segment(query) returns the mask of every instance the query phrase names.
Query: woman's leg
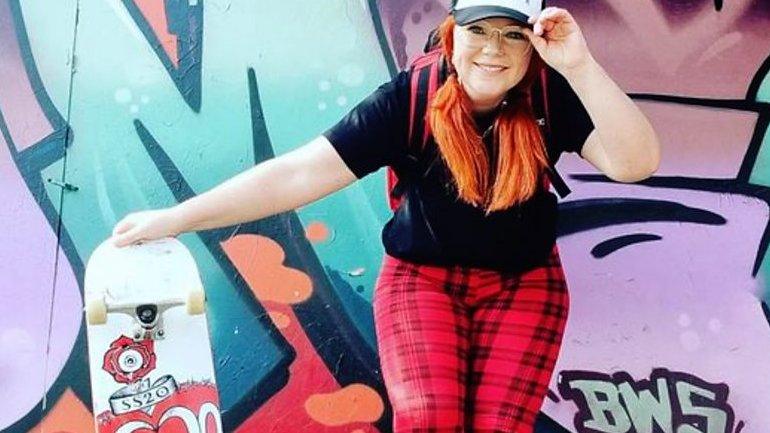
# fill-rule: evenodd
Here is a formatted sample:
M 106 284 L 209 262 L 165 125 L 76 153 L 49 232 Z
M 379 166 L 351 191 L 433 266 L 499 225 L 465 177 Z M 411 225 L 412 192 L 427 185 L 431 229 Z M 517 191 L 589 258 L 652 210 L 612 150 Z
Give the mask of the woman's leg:
M 373 301 L 378 347 L 384 380 L 394 412 L 393 433 L 463 433 L 465 392 L 465 377 L 467 369 L 468 323 L 465 307 L 453 296 L 451 280 L 461 278 L 448 269 L 433 267 L 425 267 L 386 257 L 377 285 Z
M 473 433 L 532 433 L 536 416 L 542 405 L 558 354 L 567 317 L 569 301 L 565 281 L 556 249 L 547 265 L 520 275 L 502 275 L 499 288 L 492 285 L 480 291 L 472 315 L 470 361 L 471 367 L 468 397 L 473 405 L 472 416 Z

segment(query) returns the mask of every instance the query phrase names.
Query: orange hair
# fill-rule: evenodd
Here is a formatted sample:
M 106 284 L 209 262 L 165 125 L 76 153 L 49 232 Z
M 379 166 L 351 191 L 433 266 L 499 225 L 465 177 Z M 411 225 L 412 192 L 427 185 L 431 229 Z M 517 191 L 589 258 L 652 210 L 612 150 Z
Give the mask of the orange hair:
M 456 73 L 451 73 L 448 79 L 436 92 L 428 112 L 430 126 L 441 155 L 452 175 L 461 200 L 474 206 L 484 208 L 487 213 L 505 209 L 527 200 L 536 192 L 541 174 L 548 163 L 542 134 L 532 112 L 529 97 L 531 86 L 542 70 L 543 62 L 534 52 L 528 69 L 521 81 L 509 92 L 508 104 L 503 107 L 495 122 L 494 133 L 498 148 L 498 160 L 492 176 L 490 176 L 490 158 L 474 121 L 471 102 L 457 79 Z M 438 33 L 444 55 L 452 72 L 451 60 L 454 46 L 453 35 L 455 24 L 454 18 L 450 15 L 439 27 Z

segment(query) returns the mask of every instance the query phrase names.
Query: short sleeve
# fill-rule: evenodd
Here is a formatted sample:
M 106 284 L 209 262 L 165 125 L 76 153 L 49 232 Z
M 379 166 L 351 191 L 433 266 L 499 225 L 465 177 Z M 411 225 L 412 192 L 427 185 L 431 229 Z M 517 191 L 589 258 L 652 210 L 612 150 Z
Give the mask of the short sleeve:
M 400 73 L 391 81 L 382 85 L 354 108 L 336 124 L 323 134 L 330 142 L 347 166 L 359 179 L 385 166 L 393 165 L 405 155 L 408 131 L 408 104 L 409 92 L 408 73 L 405 71 Z
M 585 142 L 594 127 L 588 113 L 580 100 L 565 78 L 560 74 L 551 68 L 548 68 L 547 77 L 547 95 L 548 117 L 551 145 L 556 152 L 557 158 L 561 152 L 573 152 L 580 153 Z

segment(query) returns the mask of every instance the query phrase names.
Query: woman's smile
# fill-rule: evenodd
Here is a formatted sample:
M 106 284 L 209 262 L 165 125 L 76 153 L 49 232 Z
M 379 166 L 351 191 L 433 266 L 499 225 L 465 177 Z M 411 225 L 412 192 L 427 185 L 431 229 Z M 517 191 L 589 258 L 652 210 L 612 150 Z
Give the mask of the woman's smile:
M 474 62 L 474 66 L 479 70 L 485 73 L 494 75 L 494 74 L 502 72 L 508 69 L 506 66 L 498 64 L 487 62 Z

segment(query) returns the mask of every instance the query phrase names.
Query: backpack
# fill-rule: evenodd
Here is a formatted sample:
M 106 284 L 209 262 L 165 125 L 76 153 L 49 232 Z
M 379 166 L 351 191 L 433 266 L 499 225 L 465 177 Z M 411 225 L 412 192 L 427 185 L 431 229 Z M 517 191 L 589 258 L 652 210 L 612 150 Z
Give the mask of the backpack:
M 440 84 L 444 82 L 448 74 L 445 61 L 440 48 L 436 48 L 435 37 L 433 34 L 426 45 L 426 53 L 414 60 L 410 66 L 410 83 L 408 145 L 409 152 L 406 156 L 408 164 L 415 167 L 420 177 L 424 177 L 441 156 L 437 156 L 426 162 L 420 156 L 426 152 L 419 152 L 427 142 L 431 134 L 429 121 L 427 121 L 428 105 L 433 98 Z M 542 132 L 547 143 L 550 135 L 548 114 L 546 70 L 542 70 L 540 79 L 534 84 L 531 99 L 532 107 L 539 124 L 543 127 Z M 386 176 L 389 206 L 394 212 L 399 206 L 404 192 L 414 178 L 399 178 L 391 167 L 388 166 Z M 557 171 L 550 155 L 548 155 L 549 163 L 547 169 L 546 190 L 551 183 L 560 197 L 565 198 L 571 191 Z

